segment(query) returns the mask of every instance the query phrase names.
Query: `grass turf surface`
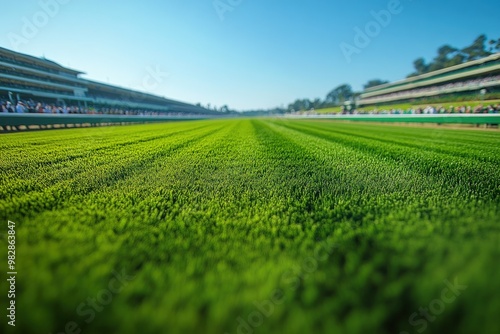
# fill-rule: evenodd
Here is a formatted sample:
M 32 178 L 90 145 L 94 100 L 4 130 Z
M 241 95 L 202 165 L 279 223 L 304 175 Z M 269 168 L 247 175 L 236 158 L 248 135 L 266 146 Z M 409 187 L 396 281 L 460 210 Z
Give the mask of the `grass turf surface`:
M 16 222 L 16 331 L 3 320 L 3 332 L 32 333 L 186 333 L 395 333 L 500 333 L 500 301 L 495 294 L 500 290 L 500 224 L 500 132 L 399 127 L 322 121 L 266 120 L 223 120 L 11 134 L 0 136 L 1 157 L 0 210 L 4 226 L 0 246 L 7 253 L 7 219 Z M 1 294 L 6 295 L 7 287 L 3 278 Z M 2 298 L 1 309 L 7 309 L 6 298 Z

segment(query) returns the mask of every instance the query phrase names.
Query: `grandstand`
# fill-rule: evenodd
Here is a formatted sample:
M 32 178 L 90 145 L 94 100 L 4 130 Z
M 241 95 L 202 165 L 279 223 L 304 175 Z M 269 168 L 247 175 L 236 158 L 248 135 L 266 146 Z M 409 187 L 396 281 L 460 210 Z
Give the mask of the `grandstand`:
M 201 107 L 145 93 L 98 82 L 85 79 L 80 77 L 84 72 L 64 67 L 52 61 L 16 52 L 0 47 L 0 100 L 8 102 L 14 105 L 19 101 L 24 101 L 33 106 L 38 103 L 48 104 L 61 107 L 72 106 L 72 110 L 76 110 L 86 112 L 90 111 L 102 113 L 111 112 L 126 115 L 131 114 L 135 115 L 142 114 L 172 115 L 179 114 L 206 115 L 214 112 Z
M 357 106 L 374 106 L 382 104 L 417 102 L 423 99 L 435 98 L 436 99 L 453 96 L 457 97 L 466 95 L 479 97 L 486 94 L 493 94 L 500 93 L 500 52 L 487 57 L 416 76 L 410 77 L 406 79 L 369 88 L 364 91 L 357 102 Z

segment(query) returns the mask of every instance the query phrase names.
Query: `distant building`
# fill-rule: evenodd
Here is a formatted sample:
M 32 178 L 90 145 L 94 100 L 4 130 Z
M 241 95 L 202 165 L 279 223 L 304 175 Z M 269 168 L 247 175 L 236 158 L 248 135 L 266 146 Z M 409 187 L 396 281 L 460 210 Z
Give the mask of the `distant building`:
M 357 102 L 358 106 L 368 106 L 382 104 L 414 102 L 426 98 L 438 98 L 450 96 L 477 95 L 479 98 L 482 94 L 489 93 L 500 93 L 500 52 L 490 56 L 477 60 L 416 76 L 399 81 L 385 84 L 369 88 L 364 91 Z
M 16 52 L 0 47 L 0 98 L 15 103 L 19 100 L 26 100 L 41 101 L 49 103 L 56 103 L 62 105 L 75 105 L 83 107 L 103 107 L 154 111 L 160 113 L 183 113 L 206 114 L 211 112 L 201 107 L 145 93 L 85 79 L 80 77 L 83 72 L 64 67 L 52 61 Z

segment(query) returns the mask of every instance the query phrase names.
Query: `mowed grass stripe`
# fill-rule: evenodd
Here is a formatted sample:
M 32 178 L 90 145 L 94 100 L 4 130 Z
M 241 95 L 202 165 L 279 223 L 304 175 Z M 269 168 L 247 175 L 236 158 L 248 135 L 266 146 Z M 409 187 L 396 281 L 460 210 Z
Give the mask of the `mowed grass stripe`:
M 453 157 L 447 154 L 441 154 L 433 152 L 402 147 L 398 145 L 379 142 L 375 144 L 372 140 L 361 138 L 354 133 L 350 134 L 343 134 L 332 130 L 316 129 L 309 124 L 305 125 L 295 122 L 282 122 L 282 126 L 323 138 L 355 149 L 380 159 L 390 160 L 397 164 L 403 165 L 424 175 L 431 175 L 446 182 L 451 187 L 459 187 L 464 195 L 473 198 L 480 197 L 484 199 L 497 199 L 500 193 L 500 184 L 497 179 L 500 172 L 496 164 L 479 162 L 475 159 L 469 159 L 462 157 Z M 476 149 L 469 148 L 473 153 Z M 481 173 L 476 172 L 481 169 Z
M 468 136 L 462 135 L 463 140 L 458 140 L 454 137 L 449 137 L 448 131 L 453 131 L 455 130 L 437 129 L 422 129 L 424 132 L 413 134 L 405 133 L 401 136 L 394 135 L 394 130 L 389 135 L 385 132 L 385 128 L 378 129 L 376 125 L 371 125 L 371 132 L 368 124 L 358 128 L 348 124 L 340 123 L 340 124 L 320 122 L 305 122 L 301 124 L 312 129 L 351 136 L 359 138 L 365 138 L 369 142 L 378 141 L 389 145 L 404 146 L 411 148 L 417 148 L 421 151 L 429 151 L 437 153 L 449 154 L 455 157 L 460 156 L 470 159 L 480 159 L 481 162 L 499 162 L 498 155 L 500 155 L 500 147 L 497 145 L 500 140 L 499 135 L 493 132 L 488 136 L 479 141 L 472 143 L 467 141 Z M 474 133 L 478 131 L 472 131 L 462 130 L 462 134 Z
M 97 153 L 105 152 L 109 150 L 116 151 L 122 146 L 135 145 L 154 140 L 169 137 L 181 132 L 198 130 L 208 125 L 204 123 L 172 123 L 169 127 L 163 128 L 160 135 L 153 127 L 142 131 L 140 126 L 124 127 L 111 127 L 86 129 L 84 134 L 77 137 L 69 136 L 64 139 L 60 139 L 60 134 L 69 130 L 56 130 L 57 135 L 49 134 L 41 140 L 26 140 L 22 146 L 18 145 L 15 150 L 0 161 L 0 165 L 3 176 L 2 181 L 6 180 L 13 176 L 20 176 L 24 178 L 32 176 L 37 177 L 42 173 L 50 171 L 55 175 L 58 171 L 57 166 L 68 163 L 77 162 L 72 160 L 85 159 L 95 157 Z M 11 143 L 16 143 L 16 139 L 25 133 L 5 137 L 2 149 L 9 149 Z M 51 148 L 46 150 L 47 145 Z
M 36 213 L 42 210 L 51 208 L 56 204 L 60 206 L 74 196 L 84 194 L 107 186 L 134 173 L 140 173 L 142 169 L 160 157 L 167 155 L 209 135 L 221 129 L 211 126 L 203 130 L 198 129 L 196 132 L 186 131 L 172 138 L 168 136 L 157 138 L 153 146 L 148 141 L 125 147 L 118 146 L 114 151 L 112 146 L 107 152 L 88 154 L 86 158 L 70 161 L 65 167 L 68 171 L 62 175 L 67 178 L 54 178 L 50 171 L 37 171 L 38 178 L 32 178 L 28 180 L 9 178 L 16 181 L 11 188 L 3 188 L 5 198 L 0 201 L 0 206 L 3 215 L 11 215 L 22 212 Z M 57 176 L 58 165 L 51 167 Z
M 276 132 L 286 135 L 289 140 L 314 153 L 325 164 L 331 164 L 332 170 L 344 168 L 346 176 L 363 177 L 367 175 L 371 175 L 380 182 L 373 182 L 373 191 L 379 192 L 383 190 L 385 182 L 384 176 L 403 182 L 389 191 L 394 191 L 407 189 L 413 197 L 417 193 L 425 194 L 426 189 L 441 192 L 444 197 L 464 195 L 461 199 L 470 201 L 470 190 L 463 194 L 457 193 L 456 188 L 461 182 L 455 183 L 449 182 L 447 173 L 423 173 L 420 169 L 429 169 L 429 165 L 433 165 L 446 164 L 450 161 L 446 159 L 435 159 L 436 154 L 425 152 L 415 148 L 398 147 L 397 145 L 381 144 L 387 146 L 385 150 L 379 149 L 370 141 L 365 139 L 358 139 L 356 134 L 348 135 L 336 133 L 334 124 L 330 131 L 310 128 L 308 124 L 304 125 L 299 122 L 291 122 L 273 121 L 268 123 L 274 127 Z M 489 164 L 476 164 L 483 173 L 477 173 L 483 180 L 488 178 L 483 169 L 490 170 Z M 476 176 L 461 172 L 459 176 L 462 182 L 468 182 Z M 493 182 L 497 182 L 499 172 L 497 168 L 492 171 Z M 409 182 L 410 186 L 404 186 L 404 181 Z M 356 182 L 346 182 L 351 185 Z M 398 151 L 398 155 L 391 151 Z M 396 146 L 395 150 L 390 146 Z
M 353 127 L 349 124 L 345 124 L 333 126 L 333 123 L 317 122 L 308 122 L 307 124 L 316 129 L 354 136 L 382 142 L 390 144 L 400 145 L 425 151 L 432 151 L 438 153 L 448 154 L 454 157 L 460 156 L 469 159 L 476 159 L 481 162 L 500 163 L 500 149 L 499 145 L 500 139 L 497 133 L 493 132 L 486 136 L 482 136 L 480 140 L 471 142 L 468 136 L 463 136 L 463 129 L 462 136 L 450 136 L 449 132 L 454 130 L 440 129 L 422 129 L 428 131 L 421 133 L 415 134 L 407 132 L 400 128 L 397 132 L 389 126 L 389 132 L 385 127 L 373 132 L 373 124 L 371 130 L 368 126 Z M 474 152 L 469 152 L 470 149 L 474 149 Z

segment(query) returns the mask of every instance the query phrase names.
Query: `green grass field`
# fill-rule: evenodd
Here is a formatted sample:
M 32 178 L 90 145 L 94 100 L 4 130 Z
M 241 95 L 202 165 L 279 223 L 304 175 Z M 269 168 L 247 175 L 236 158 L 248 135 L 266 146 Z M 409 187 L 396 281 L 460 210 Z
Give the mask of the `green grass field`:
M 500 333 L 500 266 L 500 132 L 388 126 L 319 121 L 255 119 L 205 121 L 20 133 L 0 136 L 0 192 L 2 268 L 1 301 L 3 333 L 257 333 Z M 7 325 L 7 221 L 16 223 L 16 328 Z

